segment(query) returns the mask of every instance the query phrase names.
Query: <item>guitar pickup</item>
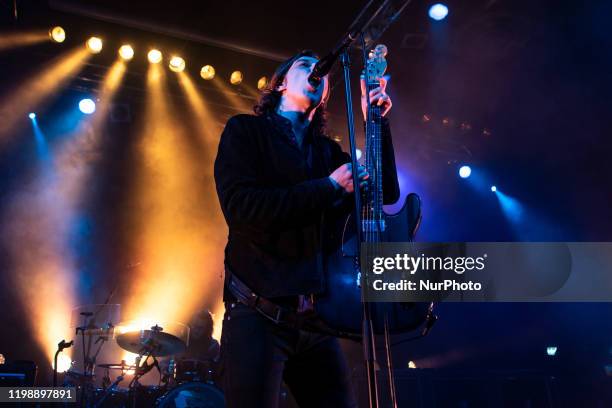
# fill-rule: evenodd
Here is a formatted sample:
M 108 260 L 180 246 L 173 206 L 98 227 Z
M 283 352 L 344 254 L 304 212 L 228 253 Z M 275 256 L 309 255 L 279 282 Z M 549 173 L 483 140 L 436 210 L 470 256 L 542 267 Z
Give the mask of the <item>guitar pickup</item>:
M 362 220 L 362 231 L 365 232 L 384 232 L 386 228 L 386 224 L 384 219 L 380 220 Z

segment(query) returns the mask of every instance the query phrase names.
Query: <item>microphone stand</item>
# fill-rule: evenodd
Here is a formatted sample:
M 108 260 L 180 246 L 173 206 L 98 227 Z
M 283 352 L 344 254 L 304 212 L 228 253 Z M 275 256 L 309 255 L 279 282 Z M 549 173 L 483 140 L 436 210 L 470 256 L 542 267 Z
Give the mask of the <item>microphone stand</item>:
M 368 386 L 369 404 L 370 408 L 378 408 L 378 381 L 376 369 L 377 364 L 376 362 L 375 343 L 372 319 L 371 303 L 364 300 L 365 285 L 362 283 L 362 310 L 363 312 L 362 335 L 363 354 L 366 367 Z M 358 163 L 356 157 L 356 147 L 351 88 L 350 63 L 348 52 L 345 50 L 341 56 L 341 61 L 343 68 L 345 88 L 346 111 L 347 117 L 349 142 L 350 146 L 352 166 L 353 180 L 358 180 Z M 361 206 L 361 191 L 359 183 L 354 181 L 355 210 L 355 220 L 357 227 L 357 240 L 358 244 L 356 249 L 357 257 L 360 260 L 361 252 L 362 233 Z M 362 276 L 364 283 L 367 279 Z
M 362 237 L 361 198 L 361 190 L 358 180 L 358 163 L 356 157 L 356 147 L 353 110 L 351 90 L 350 61 L 348 51 L 353 42 L 360 36 L 362 43 L 362 53 L 365 67 L 367 55 L 365 49 L 366 43 L 365 38 L 367 33 L 374 41 L 393 22 L 397 19 L 411 0 L 401 0 L 396 3 L 392 0 L 370 0 L 362 9 L 347 31 L 331 52 L 321 60 L 322 64 L 315 67 L 314 71 L 308 79 L 311 84 L 318 85 L 325 74 L 329 73 L 336 59 L 340 56 L 343 70 L 345 89 L 345 101 L 350 148 L 355 201 L 355 218 L 358 244 L 356 250 L 356 256 L 360 266 Z M 375 348 L 375 338 L 372 319 L 372 304 L 365 301 L 365 287 L 368 283 L 369 278 L 366 270 L 366 274 L 361 275 L 361 298 L 363 309 L 362 337 L 364 358 L 367 374 L 369 401 L 369 408 L 379 408 L 377 366 Z M 394 385 L 391 385 L 391 394 L 393 405 L 396 406 Z M 376 10 L 372 13 L 368 13 L 375 4 Z M 369 106 L 369 96 L 366 89 L 366 98 Z M 376 29 L 372 34 L 366 31 Z M 389 338 L 386 343 L 389 348 Z
M 56 387 L 57 385 L 58 363 L 58 357 L 61 352 L 65 349 L 70 347 L 73 345 L 73 341 L 67 342 L 64 341 L 66 340 L 62 340 L 59 344 L 58 342 L 58 348 L 54 356 L 54 360 L 53 381 L 53 386 Z

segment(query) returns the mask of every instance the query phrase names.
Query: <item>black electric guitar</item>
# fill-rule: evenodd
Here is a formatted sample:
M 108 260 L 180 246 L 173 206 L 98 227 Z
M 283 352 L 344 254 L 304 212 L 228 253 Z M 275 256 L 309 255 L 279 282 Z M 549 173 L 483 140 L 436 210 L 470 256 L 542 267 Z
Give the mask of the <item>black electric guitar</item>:
M 341 242 L 337 243 L 335 251 L 325 255 L 326 292 L 316 298 L 314 306 L 319 323 L 325 326 L 336 335 L 342 337 L 360 337 L 362 328 L 362 308 L 359 265 L 356 258 L 358 242 L 354 215 L 349 217 L 344 224 Z M 414 192 L 407 196 L 400 211 L 394 214 L 388 214 L 383 211 L 381 147 L 381 112 L 379 106 L 370 106 L 366 126 L 365 165 L 370 176 L 370 186 L 362 192 L 362 239 L 366 242 L 407 242 L 413 240 L 421 220 L 421 207 L 419 198 Z M 413 330 L 424 322 L 430 305 L 426 303 L 372 303 L 374 333 L 383 333 L 385 314 L 388 320 L 390 333 L 400 333 Z M 383 45 L 378 45 L 369 55 L 365 72 L 366 87 L 368 92 L 380 85 L 379 80 L 385 72 L 387 64 L 385 58 L 388 49 Z

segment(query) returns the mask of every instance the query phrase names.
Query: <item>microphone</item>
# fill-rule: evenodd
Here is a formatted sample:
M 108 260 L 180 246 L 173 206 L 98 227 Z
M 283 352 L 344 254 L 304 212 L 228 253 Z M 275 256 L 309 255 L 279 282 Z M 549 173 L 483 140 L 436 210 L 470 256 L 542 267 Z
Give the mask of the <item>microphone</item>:
M 358 16 L 343 36 L 330 53 L 318 61 L 308 79 L 308 81 L 311 85 L 317 87 L 320 83 L 322 78 L 330 72 L 334 64 L 340 55 L 345 52 L 364 30 L 368 25 L 382 10 L 384 5 L 388 5 L 389 0 L 378 0 L 374 3 L 374 0 L 369 0 L 365 7 L 361 11 Z M 379 8 L 372 14 L 370 8 L 375 3 Z
M 313 86 L 316 87 L 321 83 L 322 78 L 330 72 L 340 53 L 336 52 L 331 52 L 323 58 L 318 61 L 315 66 L 308 78 L 308 82 Z
M 72 346 L 74 343 L 74 341 L 67 342 L 63 339 L 59 344 L 58 342 L 58 350 L 61 351 Z

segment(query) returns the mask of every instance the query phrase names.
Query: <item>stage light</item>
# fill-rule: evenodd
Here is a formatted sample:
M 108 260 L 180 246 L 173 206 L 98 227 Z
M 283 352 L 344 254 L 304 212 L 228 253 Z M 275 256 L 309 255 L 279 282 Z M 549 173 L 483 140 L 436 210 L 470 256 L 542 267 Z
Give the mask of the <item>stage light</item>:
M 459 170 L 459 176 L 464 179 L 470 177 L 471 173 L 471 169 L 470 166 L 464 165 L 465 166 L 461 166 Z
M 230 77 L 230 83 L 233 85 L 238 85 L 242 82 L 243 78 L 243 76 L 242 72 L 238 71 L 233 71 Z
M 268 83 L 268 81 L 266 77 L 264 76 L 258 80 L 257 85 L 258 90 L 263 91 L 266 87 Z
M 554 346 L 548 346 L 546 349 L 547 355 L 550 356 L 555 356 L 558 350 L 558 347 Z
M 411 360 L 411 361 L 408 362 L 408 368 L 411 369 L 416 369 L 417 367 L 415 362 Z
M 89 38 L 86 44 L 87 48 L 91 53 L 95 54 L 100 53 L 103 47 L 103 43 L 102 40 L 98 37 L 92 37 L 90 38 Z
M 162 56 L 163 58 L 161 51 L 160 51 L 156 49 L 151 49 L 148 53 L 147 57 L 149 62 L 155 64 L 160 63 L 162 60 Z
M 57 368 L 58 373 L 63 373 L 67 371 L 71 368 L 73 363 L 71 359 L 67 354 L 61 353 L 58 355 Z
M 49 35 L 52 40 L 58 43 L 63 43 L 66 37 L 66 36 L 65 32 L 63 28 L 59 26 L 56 26 L 49 30 Z
M 79 109 L 82 113 L 87 114 L 91 114 L 95 112 L 96 108 L 95 102 L 91 99 L 87 98 L 86 99 L 82 99 L 79 103 Z
M 32 112 L 33 113 L 29 113 L 28 116 L 30 119 L 34 120 L 36 118 L 36 114 Z
M 433 19 L 434 20 L 438 21 L 442 20 L 447 17 L 448 13 L 448 8 L 446 5 L 439 3 L 432 5 L 429 10 L 429 17 Z
M 124 60 L 128 61 L 132 59 L 134 55 L 134 49 L 129 45 L 125 44 L 120 47 L 118 52 L 120 57 Z
M 497 188 L 494 184 L 492 187 L 491 185 L 491 190 L 492 192 L 496 192 L 497 190 Z
M 238 79 L 241 79 L 242 73 L 239 71 L 234 71 L 230 78 L 230 83 L 228 83 L 223 79 L 215 77 L 211 82 L 213 86 L 219 90 L 222 95 L 236 110 L 241 111 L 248 112 L 252 111 L 251 100 L 248 101 L 233 88 L 232 85 L 237 85 L 241 82 L 233 82 Z M 248 86 L 245 86 L 244 90 L 248 90 Z M 252 87 L 253 92 L 257 91 Z
M 203 79 L 208 80 L 212 80 L 215 76 L 215 70 L 213 66 L 209 65 L 206 65 L 201 68 L 200 75 Z
M 0 145 L 19 134 L 19 132 L 15 132 L 15 126 L 27 117 L 28 113 L 50 99 L 58 90 L 63 88 L 68 80 L 72 79 L 77 72 L 81 70 L 86 60 L 93 55 L 80 43 L 76 48 L 70 49 L 58 56 L 52 61 L 39 67 L 37 72 L 31 73 L 26 80 L 19 84 L 10 92 L 4 92 L 0 97 L 0 141 Z M 45 41 L 48 41 L 47 33 L 43 32 Z
M 169 65 L 169 69 L 174 72 L 182 72 L 185 68 L 185 60 L 182 58 L 178 56 L 173 56 L 170 60 Z

